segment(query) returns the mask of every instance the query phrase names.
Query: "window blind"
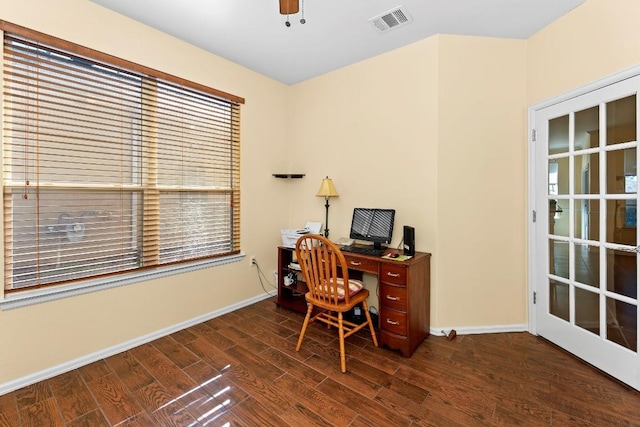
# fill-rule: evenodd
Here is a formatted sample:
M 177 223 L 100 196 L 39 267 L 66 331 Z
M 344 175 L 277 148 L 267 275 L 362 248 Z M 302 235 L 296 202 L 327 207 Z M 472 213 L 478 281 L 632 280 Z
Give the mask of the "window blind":
M 71 44 L 49 37 L 45 40 L 4 32 L 3 113 L 4 153 L 3 157 L 4 277 L 6 291 L 50 285 L 157 266 L 237 253 L 240 248 L 240 155 L 240 110 L 238 102 L 171 81 L 140 66 L 129 67 L 94 59 L 86 48 L 68 49 Z

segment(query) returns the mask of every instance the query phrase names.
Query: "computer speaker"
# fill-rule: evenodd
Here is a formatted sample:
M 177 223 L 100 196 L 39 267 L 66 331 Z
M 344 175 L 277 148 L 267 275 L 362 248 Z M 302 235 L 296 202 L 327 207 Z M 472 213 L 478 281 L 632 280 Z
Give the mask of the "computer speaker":
M 414 227 L 404 225 L 403 250 L 404 255 L 411 255 L 411 256 L 415 255 L 415 231 Z

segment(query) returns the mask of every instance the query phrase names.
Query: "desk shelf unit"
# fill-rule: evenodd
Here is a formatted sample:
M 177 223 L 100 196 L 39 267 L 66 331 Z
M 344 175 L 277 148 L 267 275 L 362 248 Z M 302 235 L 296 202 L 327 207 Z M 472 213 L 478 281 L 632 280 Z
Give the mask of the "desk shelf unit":
M 307 306 L 304 294 L 308 291 L 307 286 L 303 279 L 300 271 L 289 267 L 289 266 L 295 259 L 295 249 L 281 246 L 278 249 L 278 282 L 277 287 L 278 291 L 276 303 L 280 306 L 303 313 L 307 312 Z M 291 272 L 295 273 L 297 278 L 296 283 L 290 286 L 285 286 L 284 282 L 284 278 Z
M 343 252 L 349 268 L 349 278 L 361 280 L 363 273 L 375 274 L 378 278 L 379 312 L 379 346 L 401 351 L 403 357 L 410 357 L 423 340 L 428 337 L 430 325 L 430 253 L 417 252 L 411 260 L 403 261 L 388 260 L 383 258 L 353 253 Z M 295 249 L 281 246 L 278 249 L 278 288 L 277 305 L 306 314 L 307 307 L 304 295 L 308 290 L 300 272 L 288 266 L 295 258 Z M 291 272 L 297 273 L 297 282 L 290 286 L 284 286 L 284 277 Z

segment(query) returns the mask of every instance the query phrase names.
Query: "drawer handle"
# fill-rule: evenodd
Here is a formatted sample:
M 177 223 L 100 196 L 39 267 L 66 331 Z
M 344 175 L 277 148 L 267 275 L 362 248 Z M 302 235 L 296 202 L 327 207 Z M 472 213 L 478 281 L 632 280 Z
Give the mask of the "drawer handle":
M 389 295 L 388 295 L 385 297 L 389 300 L 394 301 L 399 301 L 400 299 L 400 298 L 395 296 Z
M 396 326 L 398 326 L 400 323 L 396 321 L 390 319 L 386 319 L 386 322 L 389 324 Z
M 390 273 L 392 272 L 387 272 L 387 275 L 391 277 L 399 277 L 400 275 L 401 274 Z
M 360 266 L 361 264 L 361 262 L 350 261 L 350 264 L 356 266 Z

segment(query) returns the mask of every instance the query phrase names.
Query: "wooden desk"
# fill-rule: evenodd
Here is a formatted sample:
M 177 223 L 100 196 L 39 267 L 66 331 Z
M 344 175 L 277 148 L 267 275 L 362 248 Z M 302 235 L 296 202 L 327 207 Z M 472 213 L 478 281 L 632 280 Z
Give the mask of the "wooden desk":
M 399 350 L 404 357 L 410 357 L 423 340 L 429 335 L 430 319 L 430 260 L 431 254 L 419 252 L 410 260 L 402 262 L 348 252 L 343 252 L 349 267 L 349 278 L 362 280 L 362 273 L 369 273 L 378 276 L 379 344 L 394 350 Z M 300 273 L 294 269 L 288 268 L 291 261 L 295 259 L 295 249 L 281 246 L 278 249 L 278 291 L 277 304 L 305 314 L 307 307 L 304 297 L 307 289 L 301 274 L 297 274 L 297 282 L 291 286 L 284 286 L 284 277 L 291 272 Z M 398 252 L 392 249 L 388 252 Z

